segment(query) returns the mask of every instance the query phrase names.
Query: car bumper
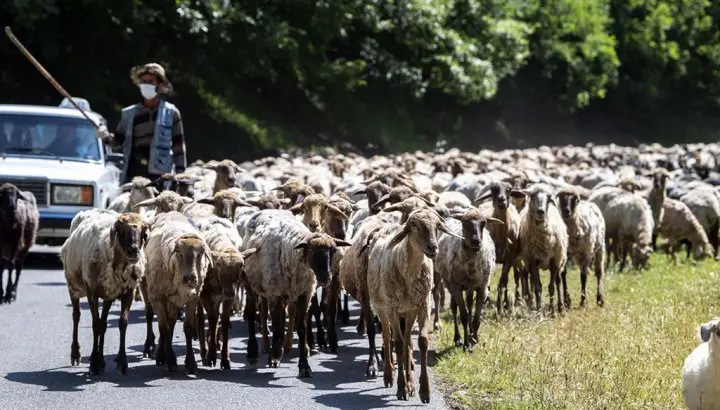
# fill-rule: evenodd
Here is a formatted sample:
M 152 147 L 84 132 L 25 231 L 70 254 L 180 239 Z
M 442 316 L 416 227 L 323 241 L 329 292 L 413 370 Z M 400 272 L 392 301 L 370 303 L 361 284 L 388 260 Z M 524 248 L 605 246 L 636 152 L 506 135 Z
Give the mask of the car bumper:
M 40 216 L 36 242 L 39 244 L 56 245 L 61 244 L 69 235 L 71 223 L 77 212 L 60 212 L 40 211 Z

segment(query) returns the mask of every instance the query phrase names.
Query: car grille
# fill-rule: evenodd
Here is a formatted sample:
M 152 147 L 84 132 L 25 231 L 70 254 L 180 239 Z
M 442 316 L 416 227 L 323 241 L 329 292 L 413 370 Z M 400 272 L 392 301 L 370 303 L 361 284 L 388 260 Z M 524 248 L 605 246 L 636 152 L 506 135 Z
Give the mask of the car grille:
M 38 207 L 47 207 L 48 203 L 48 189 L 49 184 L 47 179 L 33 178 L 10 178 L 0 175 L 0 185 L 6 183 L 10 183 L 16 186 L 19 190 L 32 192 L 36 199 Z

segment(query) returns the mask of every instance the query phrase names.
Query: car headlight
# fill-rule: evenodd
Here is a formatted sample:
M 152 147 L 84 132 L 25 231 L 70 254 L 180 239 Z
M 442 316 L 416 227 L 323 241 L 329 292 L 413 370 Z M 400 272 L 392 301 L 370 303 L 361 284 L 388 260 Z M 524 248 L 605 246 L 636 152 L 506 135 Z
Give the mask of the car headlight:
M 75 185 L 53 184 L 52 187 L 52 204 L 61 205 L 82 205 L 93 206 L 93 187 L 89 185 Z

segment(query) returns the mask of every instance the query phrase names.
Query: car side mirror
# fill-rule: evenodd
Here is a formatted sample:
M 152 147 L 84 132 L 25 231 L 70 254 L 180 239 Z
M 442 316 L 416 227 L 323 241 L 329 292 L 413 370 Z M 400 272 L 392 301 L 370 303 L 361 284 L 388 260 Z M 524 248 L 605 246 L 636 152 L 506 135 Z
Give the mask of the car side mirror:
M 106 154 L 106 161 L 114 164 L 120 168 L 122 168 L 123 163 L 124 161 L 124 157 L 122 153 L 115 153 L 111 152 Z

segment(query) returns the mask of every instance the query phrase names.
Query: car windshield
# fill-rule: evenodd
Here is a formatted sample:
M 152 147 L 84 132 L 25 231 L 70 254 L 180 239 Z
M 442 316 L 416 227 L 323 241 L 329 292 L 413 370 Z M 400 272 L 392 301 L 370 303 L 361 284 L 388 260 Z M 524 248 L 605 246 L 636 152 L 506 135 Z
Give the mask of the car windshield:
M 0 114 L 0 153 L 8 155 L 20 155 L 54 157 L 88 160 L 101 160 L 100 145 L 96 137 L 94 127 L 86 119 L 41 115 L 11 114 Z

